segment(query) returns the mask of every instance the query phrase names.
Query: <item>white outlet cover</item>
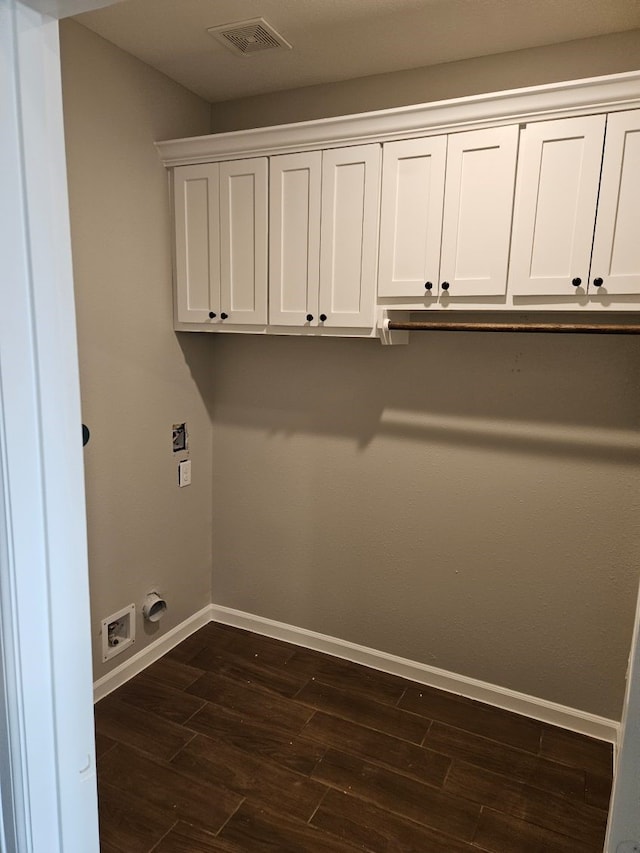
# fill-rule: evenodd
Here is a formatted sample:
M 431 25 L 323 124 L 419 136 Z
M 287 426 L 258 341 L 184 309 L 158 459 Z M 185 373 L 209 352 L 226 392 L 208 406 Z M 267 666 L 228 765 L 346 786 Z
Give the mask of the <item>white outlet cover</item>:
M 191 460 L 185 460 L 180 462 L 178 468 L 178 483 L 180 487 L 184 487 L 191 484 Z
M 116 656 L 131 646 L 135 641 L 135 604 L 132 603 L 102 620 L 101 624 L 102 646 L 102 661 L 105 662 Z M 109 646 L 108 639 L 108 626 L 114 622 L 122 619 L 126 619 L 128 623 L 128 635 L 115 646 Z

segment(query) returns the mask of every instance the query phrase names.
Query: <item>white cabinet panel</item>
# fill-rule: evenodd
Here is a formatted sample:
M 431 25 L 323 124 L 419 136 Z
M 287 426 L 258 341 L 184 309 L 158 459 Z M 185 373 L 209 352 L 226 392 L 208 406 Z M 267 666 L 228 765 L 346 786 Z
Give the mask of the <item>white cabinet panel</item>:
M 605 115 L 590 116 L 529 124 L 522 132 L 520 150 L 509 278 L 509 290 L 514 295 L 564 295 L 574 293 L 578 279 L 582 294 L 587 285 L 599 184 L 605 124 Z
M 380 231 L 381 235 L 378 282 L 378 292 L 381 297 L 423 296 L 426 292 L 435 295 L 438 289 L 447 143 L 446 135 L 395 142 L 384 145 Z M 430 282 L 432 286 L 425 289 L 425 282 Z
M 449 285 L 447 289 L 450 296 L 486 296 L 503 295 L 506 290 L 511 221 L 512 217 L 519 129 L 516 124 L 504 127 L 449 135 L 448 142 L 445 197 L 440 272 L 441 282 Z
M 274 325 L 317 325 L 320 253 L 320 227 L 322 152 L 317 151 L 272 157 L 270 167 L 269 268 L 270 272 L 269 293 L 269 322 Z
M 381 154 L 379 145 L 373 144 L 325 151 L 323 156 L 320 288 L 319 311 L 325 325 L 337 327 L 373 327 L 375 316 L 375 300 L 380 164 Z
M 384 146 L 384 158 L 380 236 L 380 263 L 378 292 L 381 297 L 410 297 L 440 294 L 455 297 L 504 295 L 506 289 L 511 220 L 512 216 L 519 128 L 514 124 L 505 127 L 391 143 Z
M 178 166 L 174 171 L 175 262 L 177 321 L 182 322 L 209 322 L 209 312 L 219 313 L 220 287 L 219 246 L 219 168 L 217 164 Z
M 220 163 L 220 212 L 221 318 L 229 323 L 267 324 L 267 275 L 268 163 L 266 157 Z
M 612 114 L 608 117 L 602 173 L 590 276 L 590 292 L 605 294 L 640 294 L 640 110 Z M 601 280 L 604 289 L 597 290 Z

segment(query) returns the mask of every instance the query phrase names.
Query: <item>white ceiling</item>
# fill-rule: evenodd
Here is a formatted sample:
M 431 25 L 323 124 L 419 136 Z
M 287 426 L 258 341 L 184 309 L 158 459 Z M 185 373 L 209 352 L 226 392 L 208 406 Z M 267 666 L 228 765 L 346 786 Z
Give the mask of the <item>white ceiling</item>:
M 640 28 L 640 0 L 125 0 L 112 6 L 77 16 L 79 22 L 211 102 L 382 73 Z M 262 16 L 292 44 L 293 50 L 270 50 L 238 58 L 207 33 L 207 28 Z

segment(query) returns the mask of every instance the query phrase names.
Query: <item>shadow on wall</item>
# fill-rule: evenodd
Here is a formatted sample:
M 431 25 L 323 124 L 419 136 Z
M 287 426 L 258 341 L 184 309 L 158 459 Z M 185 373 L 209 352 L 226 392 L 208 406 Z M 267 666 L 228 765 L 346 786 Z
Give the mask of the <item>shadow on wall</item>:
M 627 465 L 640 464 L 640 339 L 630 337 L 537 335 L 531 334 L 413 333 L 408 346 L 383 347 L 377 341 L 361 340 L 179 333 L 180 345 L 214 422 L 282 435 L 302 433 L 352 438 L 363 451 L 376 438 L 386 435 L 416 441 L 569 457 L 596 459 Z
M 640 464 L 640 339 L 617 337 L 508 334 L 415 333 L 408 346 L 382 347 L 378 341 L 230 335 L 179 335 L 184 354 L 213 419 L 213 600 L 218 604 L 332 636 L 610 718 L 619 716 L 637 585 L 637 523 Z

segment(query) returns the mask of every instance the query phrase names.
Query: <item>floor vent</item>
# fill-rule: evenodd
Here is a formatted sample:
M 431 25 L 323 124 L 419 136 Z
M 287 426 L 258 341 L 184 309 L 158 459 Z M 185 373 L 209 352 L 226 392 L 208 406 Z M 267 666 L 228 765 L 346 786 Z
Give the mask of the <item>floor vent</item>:
M 291 45 L 270 25 L 262 18 L 251 19 L 251 20 L 222 25 L 208 29 L 209 33 L 235 54 L 239 56 L 248 56 L 261 51 L 279 48 L 292 49 Z

